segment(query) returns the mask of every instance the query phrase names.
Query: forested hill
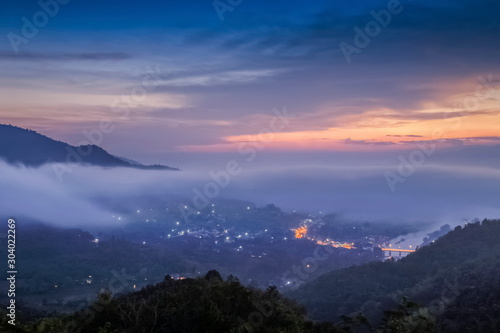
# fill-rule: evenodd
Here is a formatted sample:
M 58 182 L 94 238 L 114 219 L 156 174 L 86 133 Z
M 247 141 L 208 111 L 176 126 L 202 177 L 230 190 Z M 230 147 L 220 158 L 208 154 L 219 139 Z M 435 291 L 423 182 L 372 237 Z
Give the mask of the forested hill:
M 307 320 L 303 308 L 282 296 L 274 286 L 263 291 L 243 286 L 235 277 L 229 276 L 225 281 L 216 270 L 211 270 L 203 277 L 178 280 L 166 275 L 163 282 L 145 288 L 137 292 L 116 296 L 104 291 L 100 293 L 97 301 L 89 308 L 71 315 L 60 317 L 45 318 L 35 322 L 28 323 L 20 321 L 16 327 L 10 326 L 6 323 L 6 315 L 2 314 L 0 325 L 0 332 L 44 332 L 48 333 L 71 332 L 100 333 L 128 333 L 165 332 L 174 333 L 273 332 L 338 332 L 333 326 L 328 324 L 317 324 Z
M 439 332 L 500 332 L 500 220 L 486 220 L 456 228 L 443 237 L 396 262 L 376 262 L 328 273 L 300 287 L 292 295 L 296 300 L 305 305 L 312 318 L 320 320 L 337 321 L 341 315 L 349 315 L 360 312 L 372 322 L 376 322 L 381 318 L 383 311 L 393 309 L 404 297 L 425 307 L 425 312 L 434 320 Z
M 3 159 L 10 163 L 36 167 L 48 163 L 75 163 L 106 167 L 123 167 L 143 169 L 168 170 L 178 170 L 178 169 L 160 165 L 155 165 L 147 166 L 131 160 L 114 156 L 110 154 L 100 147 L 90 142 L 85 135 L 82 134 L 82 144 L 87 143 L 79 146 L 72 146 L 66 143 L 54 140 L 48 137 L 34 131 L 10 125 L 0 124 L 0 159 Z M 98 138 L 93 138 L 93 141 L 102 141 L 102 132 Z
M 86 332 L 90 333 L 201 332 L 264 332 L 268 333 L 289 332 L 303 333 L 316 332 L 389 333 L 412 332 L 469 332 L 500 332 L 500 220 L 487 220 L 458 228 L 400 261 L 371 263 L 326 274 L 296 290 L 293 295 L 281 295 L 274 286 L 264 291 L 242 285 L 235 277 L 222 278 L 218 272 L 212 270 L 202 277 L 188 278 L 166 276 L 162 282 L 128 294 L 113 294 L 103 289 L 97 301 L 89 307 L 70 315 L 59 315 L 30 321 L 20 312 L 16 318 L 16 326 L 8 325 L 5 310 L 0 310 L 0 332 Z M 326 321 L 337 321 L 341 315 L 346 315 L 336 326 Z M 284 296 L 294 296 L 298 302 Z M 324 322 L 315 322 L 311 318 Z M 308 309 L 301 306 L 301 301 Z

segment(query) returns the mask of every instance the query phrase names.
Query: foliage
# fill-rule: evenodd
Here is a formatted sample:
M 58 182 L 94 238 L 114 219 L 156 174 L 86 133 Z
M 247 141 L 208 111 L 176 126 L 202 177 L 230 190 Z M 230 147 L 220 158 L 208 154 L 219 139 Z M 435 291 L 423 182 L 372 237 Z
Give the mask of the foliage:
M 35 322 L 17 326 L 18 332 L 70 332 L 74 328 L 81 332 L 96 333 L 187 332 L 219 333 L 224 332 L 238 333 L 247 332 L 343 332 L 328 323 L 319 324 L 308 321 L 305 316 L 305 310 L 293 301 L 282 296 L 275 287 L 269 287 L 266 291 L 245 287 L 233 276 L 224 281 L 218 272 L 211 270 L 203 278 L 176 280 L 167 275 L 164 281 L 153 286 L 148 286 L 137 292 L 114 297 L 108 292 L 102 292 L 96 302 L 89 309 L 61 318 L 45 318 Z M 0 329 L 3 333 L 9 327 L 3 322 Z
M 500 330 L 499 320 L 493 320 L 500 317 L 500 241 L 500 220 L 485 220 L 481 223 L 473 223 L 460 227 L 397 262 L 378 262 L 327 273 L 297 289 L 291 296 L 306 306 L 310 312 L 311 317 L 318 320 L 336 321 L 343 315 L 353 315 L 361 312 L 372 322 L 381 322 L 385 311 L 397 307 L 399 302 L 406 296 L 422 305 L 434 321 L 436 330 L 444 332 L 463 332 L 475 327 L 475 331 L 488 332 L 496 332 Z M 391 329 L 391 323 L 397 324 L 407 317 L 403 312 L 400 319 L 393 315 L 386 325 L 386 329 Z

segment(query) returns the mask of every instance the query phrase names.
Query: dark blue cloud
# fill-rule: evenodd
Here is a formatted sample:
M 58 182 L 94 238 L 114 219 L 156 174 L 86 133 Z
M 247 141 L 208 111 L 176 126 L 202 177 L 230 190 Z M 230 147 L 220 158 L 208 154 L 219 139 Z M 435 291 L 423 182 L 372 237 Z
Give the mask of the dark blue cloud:
M 52 53 L 39 53 L 25 52 L 18 55 L 8 52 L 4 51 L 0 51 L 0 59 L 9 60 L 37 61 L 39 60 L 68 61 L 74 60 L 79 61 L 95 61 L 118 60 L 123 60 L 132 58 L 130 54 L 114 52 L 104 53 L 62 53 L 56 54 Z

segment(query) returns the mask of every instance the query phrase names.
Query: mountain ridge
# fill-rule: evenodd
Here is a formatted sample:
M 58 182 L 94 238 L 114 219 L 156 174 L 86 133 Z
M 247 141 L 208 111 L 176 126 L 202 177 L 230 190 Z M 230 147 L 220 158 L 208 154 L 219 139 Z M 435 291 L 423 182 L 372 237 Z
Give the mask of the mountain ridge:
M 481 332 L 498 332 L 500 321 L 489 323 L 489 317 L 498 318 L 500 307 L 498 300 L 500 296 L 500 244 L 498 240 L 500 233 L 500 220 L 484 220 L 480 222 L 468 223 L 464 227 L 458 226 L 450 232 L 398 261 L 375 262 L 326 273 L 286 295 L 305 305 L 311 318 L 317 320 L 336 321 L 343 315 L 352 315 L 360 312 L 371 322 L 380 321 L 385 310 L 393 308 L 405 297 L 422 305 L 434 318 L 439 332 L 465 332 L 464 327 L 474 327 Z
M 128 159 L 114 156 L 101 147 L 92 144 L 75 146 L 54 139 L 30 129 L 26 129 L 16 126 L 4 124 L 0 124 L 0 159 L 3 159 L 10 164 L 21 164 L 25 166 L 38 167 L 50 163 L 67 163 L 98 166 L 105 167 L 125 167 L 149 170 L 180 170 L 169 166 L 159 165 L 144 165 L 138 162 Z

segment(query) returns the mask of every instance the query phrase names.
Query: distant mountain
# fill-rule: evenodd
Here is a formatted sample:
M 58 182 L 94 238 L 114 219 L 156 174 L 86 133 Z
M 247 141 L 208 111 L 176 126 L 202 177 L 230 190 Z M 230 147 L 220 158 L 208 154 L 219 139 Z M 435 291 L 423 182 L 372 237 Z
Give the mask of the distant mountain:
M 319 320 L 338 321 L 340 316 L 361 313 L 372 322 L 380 320 L 384 313 L 397 307 L 398 302 L 408 299 L 422 306 L 417 312 L 407 318 L 410 321 L 428 315 L 434 318 L 435 332 L 500 332 L 500 220 L 486 220 L 457 228 L 451 232 L 398 261 L 372 263 L 327 273 L 293 291 L 290 295 L 306 306 L 312 319 Z M 425 330 L 416 330 L 412 332 L 428 332 Z
M 143 166 L 145 165 L 141 163 L 131 159 L 128 159 L 123 157 L 117 156 L 113 156 L 132 165 L 137 166 Z
M 147 166 L 131 160 L 114 156 L 110 154 L 99 146 L 94 145 L 72 146 L 66 143 L 54 140 L 48 137 L 34 131 L 10 125 L 0 124 L 0 157 L 13 164 L 23 164 L 27 166 L 40 166 L 47 163 L 67 163 L 65 162 L 84 164 L 106 167 L 127 167 L 143 169 L 166 170 L 177 170 L 179 169 L 161 165 L 155 165 Z

